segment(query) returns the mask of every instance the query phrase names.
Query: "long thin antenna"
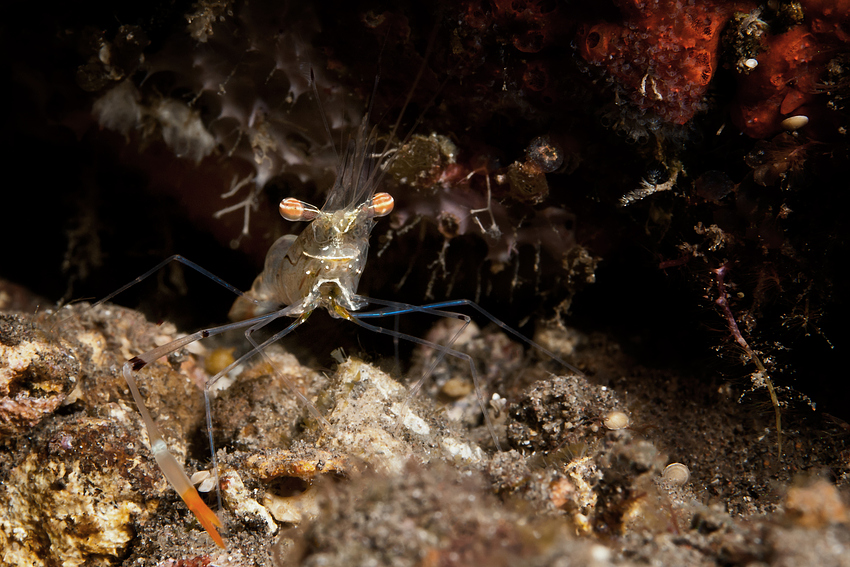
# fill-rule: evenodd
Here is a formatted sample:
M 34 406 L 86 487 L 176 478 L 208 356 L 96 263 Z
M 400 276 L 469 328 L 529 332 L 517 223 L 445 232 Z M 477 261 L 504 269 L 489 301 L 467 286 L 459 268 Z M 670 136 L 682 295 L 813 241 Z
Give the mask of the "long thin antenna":
M 322 102 L 320 98 L 315 79 L 314 69 L 311 64 L 310 71 L 310 81 L 312 90 L 318 106 L 319 110 L 328 138 L 332 145 L 336 160 L 339 165 L 340 162 L 340 157 L 333 139 L 333 137 Z
M 397 134 L 406 111 L 423 76 L 436 40 L 437 33 L 439 29 L 439 20 L 432 29 L 423 59 L 413 83 L 409 89 L 403 105 L 378 157 L 379 162 L 392 153 L 390 149 Z M 399 143 L 400 147 L 409 140 L 416 127 L 420 124 L 426 111 L 433 105 L 434 101 L 445 85 L 447 81 L 442 83 L 437 91 L 420 114 L 413 126 Z M 377 188 L 387 171 L 388 162 L 378 165 L 370 174 L 368 185 Z M 376 78 L 373 94 L 369 106 L 369 117 L 371 116 L 373 105 L 377 90 L 378 82 Z M 370 138 L 377 138 L 375 126 L 370 134 Z M 381 52 L 381 57 L 386 43 L 386 37 Z
M 397 132 L 406 110 L 412 99 L 414 93 L 424 73 L 425 68 L 432 52 L 438 30 L 439 22 L 436 22 L 431 32 L 423 59 L 423 62 L 418 69 L 417 74 L 411 87 L 408 92 L 407 96 L 396 121 L 385 144 L 382 155 L 386 155 L 390 145 Z M 421 114 L 413 128 L 422 120 Z M 402 144 L 411 136 L 409 132 Z M 437 96 L 435 95 L 429 103 L 428 107 Z M 441 90 L 445 83 L 439 88 Z M 414 130 L 410 128 L 410 132 Z

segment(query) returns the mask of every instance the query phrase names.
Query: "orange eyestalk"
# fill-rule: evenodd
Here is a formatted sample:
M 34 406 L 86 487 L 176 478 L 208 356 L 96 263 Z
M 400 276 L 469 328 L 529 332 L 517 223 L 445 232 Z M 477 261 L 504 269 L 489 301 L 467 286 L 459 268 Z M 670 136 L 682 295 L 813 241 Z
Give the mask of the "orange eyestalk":
M 279 211 L 283 218 L 290 221 L 309 221 L 314 219 L 319 215 L 320 211 L 315 207 L 298 199 L 292 198 L 285 198 L 280 202 Z
M 394 209 L 394 199 L 390 194 L 383 192 L 374 195 L 371 200 L 370 207 L 373 216 L 380 217 L 387 215 Z

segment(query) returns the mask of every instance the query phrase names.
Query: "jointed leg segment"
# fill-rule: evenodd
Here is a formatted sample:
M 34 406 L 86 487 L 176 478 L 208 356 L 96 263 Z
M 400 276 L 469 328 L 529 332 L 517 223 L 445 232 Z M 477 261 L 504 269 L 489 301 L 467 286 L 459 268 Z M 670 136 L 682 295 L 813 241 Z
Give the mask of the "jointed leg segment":
M 488 408 L 482 394 L 478 372 L 470 355 L 451 348 L 472 320 L 465 314 L 444 310 L 447 308 L 467 306 L 477 311 L 505 331 L 550 357 L 568 369 L 582 376 L 582 372 L 556 355 L 512 328 L 470 300 L 455 300 L 433 303 L 420 306 L 363 297 L 361 298 L 370 303 L 384 306 L 384 308 L 369 312 L 352 314 L 352 320 L 358 324 L 377 333 L 390 335 L 396 338 L 400 338 L 438 350 L 439 354 L 431 363 L 419 379 L 410 389 L 410 393 L 402 409 L 402 420 L 412 398 L 421 388 L 437 366 L 447 354 L 465 360 L 469 365 L 472 379 L 477 398 L 497 450 L 501 450 L 500 444 L 488 412 Z M 446 345 L 439 345 L 426 340 L 393 330 L 365 323 L 362 319 L 383 317 L 416 312 L 442 317 L 461 319 L 463 324 Z
M 148 364 L 192 342 L 230 330 L 255 325 L 260 321 L 254 319 L 196 332 L 151 350 L 126 362 L 123 367 L 123 373 L 146 427 L 154 456 L 164 475 L 217 545 L 223 548 L 225 544 L 215 528 L 222 526 L 214 512 L 207 507 L 188 478 L 180 464 L 169 451 L 165 442 L 142 397 L 133 374 Z M 262 315 L 259 319 L 268 319 L 276 314 Z

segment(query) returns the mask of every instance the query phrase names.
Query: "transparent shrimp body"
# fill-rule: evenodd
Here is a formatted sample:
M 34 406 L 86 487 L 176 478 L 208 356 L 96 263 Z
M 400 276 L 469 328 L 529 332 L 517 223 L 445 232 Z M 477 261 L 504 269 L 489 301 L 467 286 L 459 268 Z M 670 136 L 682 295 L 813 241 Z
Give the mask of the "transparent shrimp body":
M 383 202 L 390 198 L 390 205 L 380 205 L 385 212 L 376 212 L 376 206 L 371 200 L 357 207 L 327 213 L 316 210 L 295 199 L 285 199 L 281 206 L 290 210 L 284 217 L 293 220 L 291 209 L 300 208 L 304 211 L 303 215 L 316 214 L 311 224 L 297 236 L 287 235 L 276 241 L 267 254 L 264 270 L 255 280 L 250 291 L 243 297 L 238 298 L 230 312 L 230 319 L 241 320 L 277 309 L 282 305 L 291 306 L 291 315 L 300 315 L 322 307 L 335 314 L 337 304 L 353 312 L 366 305 L 355 293 L 366 263 L 369 235 L 375 223 L 374 217 L 388 213 L 392 207 L 390 195 L 383 193 L 376 195 Z
M 354 209 L 339 210 L 332 213 L 321 213 L 295 240 L 279 266 L 270 266 L 279 270 L 273 275 L 280 296 L 287 305 L 303 300 L 307 310 L 321 306 L 333 310 L 332 305 L 338 303 L 350 310 L 356 310 L 363 306 L 353 295 L 357 288 L 364 268 L 368 249 L 368 238 L 374 223 L 369 213 L 370 207 L 368 203 Z
M 289 221 L 312 221 L 298 236 L 288 235 L 277 240 L 267 254 L 263 271 L 255 280 L 250 291 L 235 302 L 230 314 L 231 320 L 240 320 L 278 309 L 283 305 L 289 306 L 289 315 L 308 314 L 317 308 L 324 307 L 334 316 L 349 318 L 342 312 L 355 311 L 366 305 L 367 301 L 357 296 L 356 291 L 366 263 L 370 234 L 375 224 L 375 218 L 389 214 L 393 207 L 393 198 L 387 193 L 374 193 L 384 167 L 386 153 L 376 157 L 373 153 L 375 134 L 365 135 L 366 125 L 365 120 L 359 130 L 357 138 L 349 144 L 343 157 L 337 179 L 322 210 L 294 198 L 283 199 L 280 204 L 280 214 Z

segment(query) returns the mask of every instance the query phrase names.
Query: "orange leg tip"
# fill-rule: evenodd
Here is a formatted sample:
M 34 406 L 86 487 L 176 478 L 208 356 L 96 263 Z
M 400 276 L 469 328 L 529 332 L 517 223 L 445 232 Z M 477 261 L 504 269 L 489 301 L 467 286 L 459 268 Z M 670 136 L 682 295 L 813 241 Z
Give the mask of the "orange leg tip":
M 217 516 L 202 500 L 194 487 L 180 495 L 188 507 L 193 513 L 203 527 L 218 546 L 225 549 L 226 547 L 222 538 L 215 527 L 221 527 L 221 523 Z

